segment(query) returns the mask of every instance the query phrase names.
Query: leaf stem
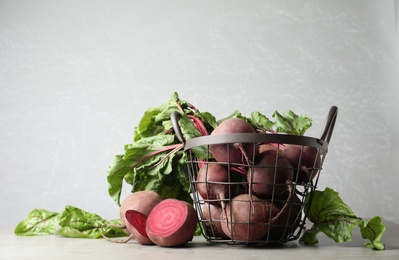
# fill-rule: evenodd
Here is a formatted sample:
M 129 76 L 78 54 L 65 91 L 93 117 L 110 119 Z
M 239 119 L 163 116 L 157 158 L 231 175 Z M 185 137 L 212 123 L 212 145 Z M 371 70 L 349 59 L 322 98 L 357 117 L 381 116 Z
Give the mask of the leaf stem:
M 132 169 L 136 167 L 139 164 L 147 159 L 152 157 L 158 154 L 162 153 L 166 151 L 172 150 L 173 151 L 177 151 L 183 148 L 183 144 L 175 144 L 171 145 L 165 146 L 158 150 L 143 157 L 132 165 L 131 164 L 130 169 Z M 166 157 L 170 155 L 172 153 L 168 153 Z

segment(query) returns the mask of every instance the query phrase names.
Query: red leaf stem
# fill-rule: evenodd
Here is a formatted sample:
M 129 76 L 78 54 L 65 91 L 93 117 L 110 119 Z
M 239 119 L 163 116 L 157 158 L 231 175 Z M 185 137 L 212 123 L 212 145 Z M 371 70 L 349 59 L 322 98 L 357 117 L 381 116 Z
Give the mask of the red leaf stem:
M 172 144 L 174 145 L 170 145 L 163 147 L 160 149 L 143 157 L 135 163 L 130 167 L 132 169 L 145 160 L 158 154 L 171 150 L 161 161 L 163 161 L 168 156 L 173 153 L 170 152 L 175 152 L 181 149 L 185 145 L 181 144 Z

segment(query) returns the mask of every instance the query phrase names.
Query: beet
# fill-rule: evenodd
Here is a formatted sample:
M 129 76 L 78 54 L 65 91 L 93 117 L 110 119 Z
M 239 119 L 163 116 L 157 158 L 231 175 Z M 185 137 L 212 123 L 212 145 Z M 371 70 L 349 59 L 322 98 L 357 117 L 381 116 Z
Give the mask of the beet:
M 289 162 L 293 165 L 293 167 L 297 169 L 295 172 L 294 181 L 299 182 L 297 183 L 307 182 L 311 181 L 317 174 L 321 166 L 321 157 L 319 151 L 315 147 L 295 145 L 287 145 L 283 151 L 284 157 L 286 157 Z
M 211 163 L 199 169 L 197 176 L 197 181 L 196 183 L 197 189 L 200 195 L 204 200 L 212 204 L 218 205 L 223 204 L 223 200 L 228 199 L 229 191 L 229 184 L 228 182 L 229 178 L 229 174 L 226 167 L 220 164 Z
M 205 203 L 202 207 L 202 218 L 204 225 L 205 230 L 207 235 L 210 237 L 214 237 L 218 238 L 227 239 L 228 237 L 223 231 L 221 224 L 221 222 L 226 221 L 224 215 L 222 208 L 208 203 Z
M 235 241 L 249 242 L 253 242 L 262 238 L 267 234 L 269 227 L 269 221 L 278 214 L 278 209 L 273 205 L 266 201 L 261 200 L 253 195 L 245 194 L 241 194 L 232 199 L 226 208 L 227 222 L 221 222 L 223 232 Z
M 209 146 L 210 152 L 215 159 L 220 162 L 227 162 L 241 164 L 248 164 L 252 159 L 257 150 L 258 149 L 254 149 L 254 143 L 242 143 L 224 144 L 220 144 L 213 144 Z M 238 133 L 256 133 L 255 129 L 249 123 L 242 119 L 238 118 L 230 118 L 225 120 L 212 131 L 211 135 L 218 135 Z
M 175 199 L 165 199 L 154 207 L 150 214 L 148 216 L 146 223 L 146 231 L 149 238 L 156 244 L 160 246 L 166 247 L 181 246 L 191 241 L 195 233 L 197 222 L 197 214 L 193 206 L 188 203 L 187 202 Z
M 249 168 L 247 174 L 248 181 L 250 188 L 250 192 L 260 198 L 264 199 L 268 199 L 272 198 L 273 194 L 277 196 L 281 195 L 285 193 L 287 189 L 287 185 L 286 184 L 291 182 L 293 178 L 294 173 L 292 165 L 288 162 L 289 161 L 274 149 L 270 149 L 262 152 L 256 157 L 255 163 L 253 168 Z
M 143 214 L 138 211 L 134 210 L 127 210 L 125 214 L 125 218 L 127 222 L 128 223 L 134 227 L 142 236 L 149 239 L 147 234 L 146 231 L 146 224 L 147 216 Z
M 278 144 L 274 144 L 266 143 L 264 144 L 260 144 L 258 147 L 259 154 L 260 153 L 264 152 L 262 151 L 271 150 L 275 150 L 279 149 L 278 146 L 279 148 Z
M 293 194 L 293 196 L 285 203 L 277 203 L 275 204 L 279 211 L 279 215 L 275 217 L 271 224 L 269 234 L 269 240 L 279 241 L 287 238 L 291 234 L 299 227 L 302 216 L 302 205 L 300 200 L 297 195 Z
M 152 191 L 138 191 L 128 195 L 121 204 L 120 211 L 120 219 L 122 226 L 126 227 L 127 232 L 130 234 L 130 238 L 134 239 L 141 244 L 154 244 L 148 237 L 144 236 L 131 224 L 126 220 L 126 212 L 129 210 L 134 210 L 146 216 L 148 216 L 152 210 L 156 205 L 162 201 L 162 198 L 156 192 Z

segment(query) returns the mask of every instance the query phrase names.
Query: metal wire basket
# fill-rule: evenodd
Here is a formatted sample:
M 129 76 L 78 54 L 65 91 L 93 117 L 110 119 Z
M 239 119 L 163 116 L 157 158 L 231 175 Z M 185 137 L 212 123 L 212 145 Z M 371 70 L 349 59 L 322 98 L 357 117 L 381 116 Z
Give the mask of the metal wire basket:
M 247 133 L 203 136 L 185 140 L 178 123 L 180 116 L 177 112 L 172 113 L 171 117 L 175 132 L 178 138 L 184 145 L 184 150 L 186 154 L 191 193 L 203 236 L 207 241 L 231 244 L 260 245 L 279 243 L 284 243 L 298 239 L 304 227 L 309 208 L 312 201 L 311 194 L 316 188 L 325 158 L 328 151 L 328 147 L 335 123 L 338 109 L 334 105 L 329 111 L 324 129 L 320 138 L 279 134 L 257 133 Z M 249 156 L 241 162 L 233 161 L 230 155 L 236 148 L 237 144 L 245 145 Z M 216 161 L 210 151 L 213 145 L 224 148 L 227 155 L 225 161 Z M 211 171 L 219 171 L 220 179 L 216 178 L 210 179 Z M 200 158 L 196 156 L 198 149 L 207 152 Z

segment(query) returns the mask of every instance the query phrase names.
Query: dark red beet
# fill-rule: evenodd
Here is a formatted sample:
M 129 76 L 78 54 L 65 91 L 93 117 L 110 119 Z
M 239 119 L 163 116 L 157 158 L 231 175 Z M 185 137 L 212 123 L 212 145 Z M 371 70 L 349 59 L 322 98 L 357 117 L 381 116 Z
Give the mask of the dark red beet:
M 296 175 L 293 180 L 299 183 L 311 181 L 316 175 L 321 166 L 321 157 L 318 151 L 315 147 L 295 145 L 288 145 L 283 149 L 283 154 L 296 170 Z
M 221 222 L 226 221 L 224 216 L 225 216 L 221 207 L 216 206 L 208 203 L 205 203 L 202 208 L 202 214 L 203 214 L 202 218 L 206 232 L 206 234 L 210 237 L 219 237 L 223 239 L 227 239 L 228 237 L 223 231 L 221 226 Z
M 204 200 L 212 204 L 221 205 L 224 199 L 228 198 L 229 190 L 229 186 L 228 182 L 229 178 L 227 168 L 220 164 L 211 164 L 211 163 L 206 166 L 202 167 L 198 172 L 197 177 L 197 181 L 196 185 L 199 193 Z
M 277 203 L 276 206 L 280 212 L 278 216 L 272 222 L 269 233 L 269 240 L 283 240 L 287 238 L 287 236 L 294 232 L 299 226 L 301 220 L 302 214 L 302 207 L 300 199 L 294 194 L 286 203 Z
M 271 144 L 267 143 L 265 144 L 260 144 L 258 148 L 259 152 L 260 153 L 267 150 L 275 150 L 279 149 L 279 148 L 278 144 Z
M 253 159 L 254 151 L 257 152 L 257 149 L 254 150 L 254 144 L 250 143 L 234 143 L 232 144 L 212 144 L 209 148 L 210 152 L 217 161 L 222 162 L 226 162 L 242 164 L 242 163 L 246 164 Z M 211 135 L 218 135 L 238 133 L 256 133 L 255 129 L 249 123 L 242 119 L 238 118 L 229 118 L 224 121 L 212 131 Z
M 278 209 L 273 205 L 256 197 L 257 196 L 246 194 L 241 194 L 232 199 L 226 208 L 227 214 L 227 222 L 220 222 L 224 233 L 234 240 L 246 242 L 252 242 L 260 239 L 267 234 L 269 227 L 269 221 L 278 214 Z
M 287 181 L 288 183 L 292 182 L 293 177 L 294 173 L 292 165 L 279 153 L 275 149 L 270 149 L 264 151 L 257 156 L 255 161 L 254 168 L 249 168 L 247 174 L 248 182 L 250 187 L 250 191 L 255 195 L 263 199 L 271 199 L 273 195 L 278 196 L 284 194 L 287 190 Z

